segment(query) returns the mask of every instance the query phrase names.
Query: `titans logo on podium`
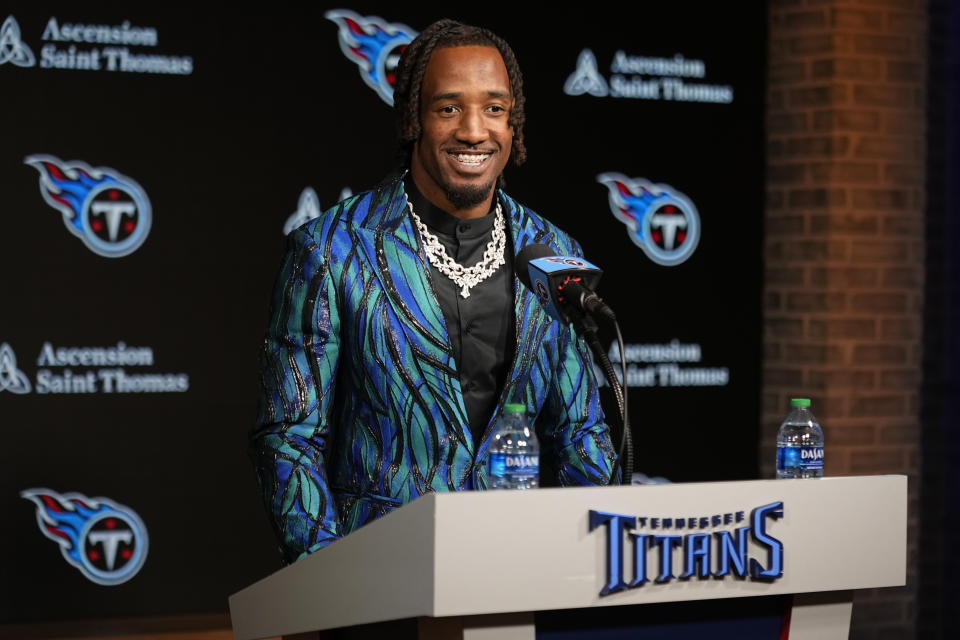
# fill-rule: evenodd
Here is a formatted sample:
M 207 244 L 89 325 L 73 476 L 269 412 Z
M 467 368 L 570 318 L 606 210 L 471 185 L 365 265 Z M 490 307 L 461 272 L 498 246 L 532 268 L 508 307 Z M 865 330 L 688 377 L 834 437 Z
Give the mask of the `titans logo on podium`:
M 81 161 L 65 162 L 53 156 L 40 154 L 27 157 L 24 162 L 40 172 L 40 191 L 46 203 L 62 213 L 65 226 L 93 252 L 106 258 L 118 258 L 131 254 L 143 244 L 150 230 L 152 222 L 151 205 L 143 189 L 132 179 L 108 167 L 93 168 Z
M 136 575 L 144 564 L 148 549 L 147 530 L 139 516 L 131 509 L 102 497 L 92 499 L 78 493 L 59 494 L 48 489 L 39 488 L 22 491 L 20 496 L 35 503 L 37 524 L 43 534 L 58 544 L 65 560 L 80 571 L 87 579 L 99 585 L 112 586 L 126 582 Z
M 781 578 L 783 573 L 783 543 L 767 533 L 767 520 L 783 518 L 783 502 L 776 502 L 754 508 L 747 520 L 743 511 L 719 515 L 684 518 L 641 517 L 594 510 L 589 510 L 589 531 L 606 525 L 606 583 L 600 592 L 601 596 L 641 586 L 649 582 L 651 560 L 656 574 L 655 583 L 668 583 L 676 578 L 687 580 L 695 576 L 701 580 L 709 577 L 720 578 L 730 575 L 762 581 L 772 581 Z M 682 574 L 675 576 L 674 551 L 679 546 L 682 550 Z M 751 539 L 766 557 L 763 563 L 748 552 Z M 632 580 L 627 583 L 624 568 L 624 559 L 632 566 Z M 625 557 L 624 533 L 631 541 L 629 559 Z M 742 524 L 736 528 L 708 531 L 703 529 Z

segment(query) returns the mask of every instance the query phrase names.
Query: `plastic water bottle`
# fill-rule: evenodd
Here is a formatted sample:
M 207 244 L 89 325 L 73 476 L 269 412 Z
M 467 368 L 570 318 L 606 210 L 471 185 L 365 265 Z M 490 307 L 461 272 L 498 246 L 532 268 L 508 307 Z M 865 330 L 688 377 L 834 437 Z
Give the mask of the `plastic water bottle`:
M 539 444 L 535 433 L 528 425 L 525 414 L 525 404 L 507 404 L 502 418 L 495 428 L 488 454 L 487 472 L 489 489 L 531 489 L 539 487 Z
M 791 402 L 791 410 L 779 429 L 777 439 L 777 478 L 817 478 L 823 476 L 824 454 L 824 436 L 820 425 L 809 408 L 811 403 L 808 398 L 793 398 Z

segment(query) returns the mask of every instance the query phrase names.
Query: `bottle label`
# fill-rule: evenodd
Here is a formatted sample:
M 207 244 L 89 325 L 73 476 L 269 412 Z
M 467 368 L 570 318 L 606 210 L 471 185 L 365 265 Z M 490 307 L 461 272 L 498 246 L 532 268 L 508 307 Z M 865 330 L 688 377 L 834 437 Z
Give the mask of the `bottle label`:
M 824 454 L 824 450 L 823 446 L 782 446 L 778 448 L 778 456 L 777 463 L 778 469 L 791 469 L 798 468 L 802 470 L 812 470 L 823 469 Z
M 537 477 L 539 472 L 539 455 L 498 453 L 491 453 L 489 460 L 489 468 L 488 472 L 490 476 L 516 479 L 528 479 Z

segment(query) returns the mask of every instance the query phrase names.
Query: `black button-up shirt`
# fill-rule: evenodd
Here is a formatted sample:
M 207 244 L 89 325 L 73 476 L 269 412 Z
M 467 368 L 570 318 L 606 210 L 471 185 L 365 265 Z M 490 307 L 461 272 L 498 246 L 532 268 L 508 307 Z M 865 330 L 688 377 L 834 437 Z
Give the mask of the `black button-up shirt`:
M 431 265 L 431 277 L 434 291 L 443 314 L 458 373 L 470 427 L 475 444 L 479 444 L 488 423 L 495 409 L 514 355 L 514 295 L 513 256 L 510 228 L 504 211 L 506 243 L 504 253 L 505 263 L 493 274 L 471 289 L 469 297 L 463 298 L 458 285 Z M 482 260 L 487 244 L 492 237 L 495 215 L 495 206 L 485 217 L 463 220 L 451 215 L 430 203 L 418 190 L 409 175 L 403 180 L 407 196 L 419 218 L 438 239 L 450 257 L 465 267 L 470 267 Z

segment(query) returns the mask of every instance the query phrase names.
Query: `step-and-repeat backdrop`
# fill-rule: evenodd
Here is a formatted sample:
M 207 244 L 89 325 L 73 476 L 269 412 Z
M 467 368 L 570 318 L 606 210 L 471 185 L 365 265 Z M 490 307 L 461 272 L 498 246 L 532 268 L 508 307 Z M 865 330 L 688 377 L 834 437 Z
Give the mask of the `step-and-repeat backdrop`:
M 568 14 L 480 8 L 445 13 L 382 3 L 260 9 L 247 13 L 225 3 L 188 12 L 157 3 L 37 3 L 0 12 L 0 382 L 1 549 L 0 623 L 225 610 L 227 595 L 280 566 L 246 453 L 246 438 L 255 413 L 257 354 L 284 234 L 349 194 L 372 187 L 394 167 L 393 70 L 399 52 L 424 26 L 443 16 L 490 27 L 510 41 L 526 74 L 528 163 L 507 173 L 509 193 L 579 238 L 588 258 L 606 271 L 599 290 L 619 315 L 625 339 L 637 471 L 678 481 L 755 477 L 759 406 L 764 18 L 762 3 L 647 3 L 629 12 L 597 2 Z

